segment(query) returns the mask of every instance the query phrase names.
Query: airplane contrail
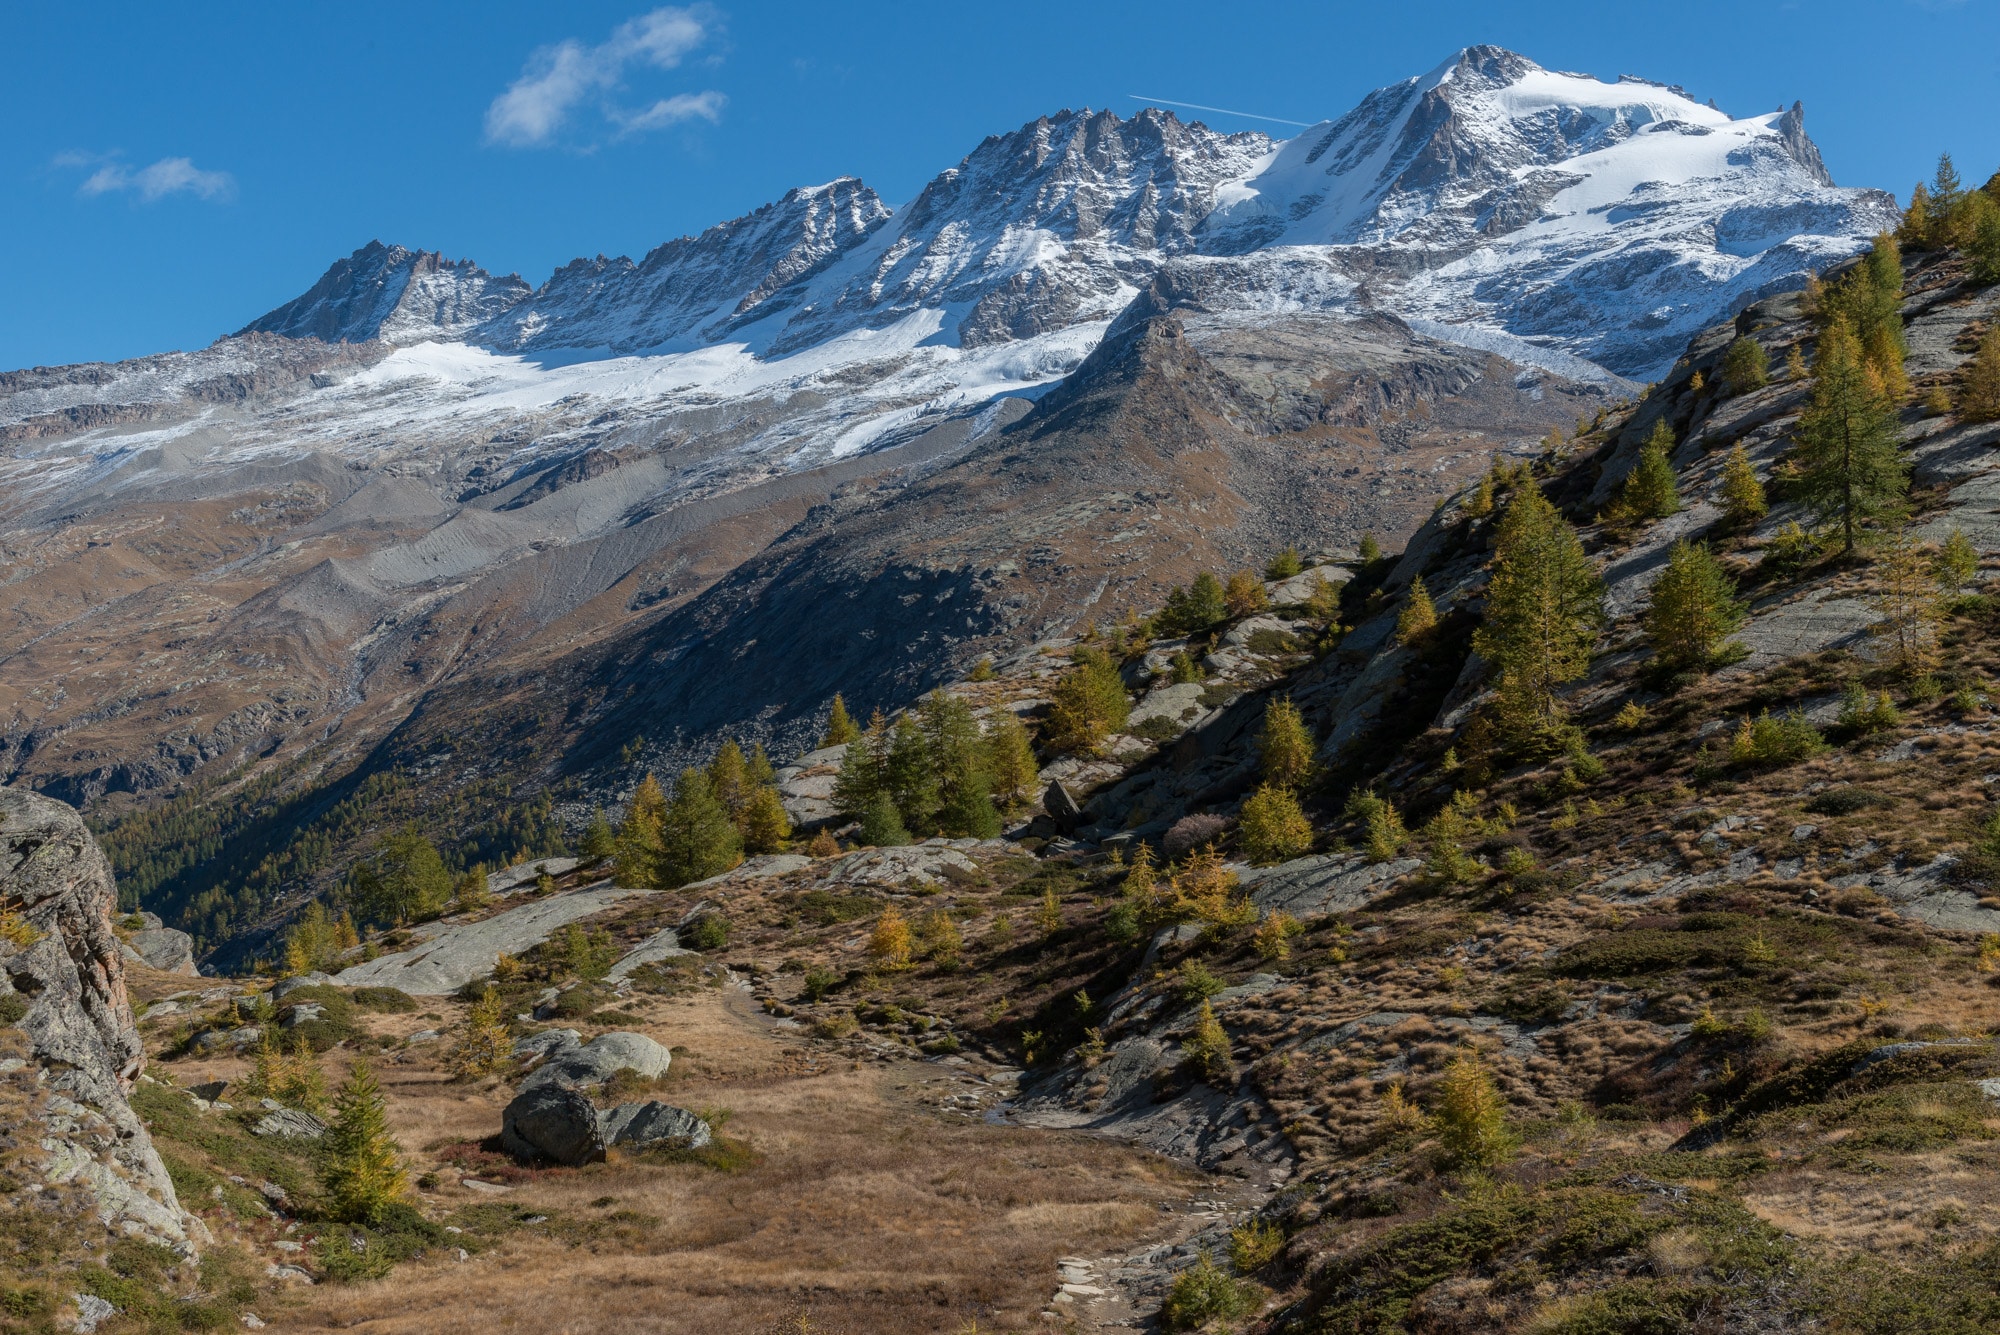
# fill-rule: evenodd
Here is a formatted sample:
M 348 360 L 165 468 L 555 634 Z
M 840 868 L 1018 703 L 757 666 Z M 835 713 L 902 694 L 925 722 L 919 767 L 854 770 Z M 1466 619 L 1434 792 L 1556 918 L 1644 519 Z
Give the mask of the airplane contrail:
M 1176 101 L 1171 99 L 1151 98 L 1140 95 L 1133 94 L 1128 96 L 1146 103 L 1173 106 L 1206 111 L 1296 126 L 1303 128 L 1310 127 L 1311 123 L 1231 110 L 1212 106 Z

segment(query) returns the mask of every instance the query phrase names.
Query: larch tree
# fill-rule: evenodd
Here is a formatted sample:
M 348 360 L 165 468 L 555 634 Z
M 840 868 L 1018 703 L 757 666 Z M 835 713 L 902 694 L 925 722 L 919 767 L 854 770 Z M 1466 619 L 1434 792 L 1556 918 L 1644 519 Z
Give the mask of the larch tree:
M 1735 596 L 1735 585 L 1705 546 L 1680 539 L 1670 549 L 1667 565 L 1656 579 L 1642 624 L 1660 662 L 1675 669 L 1707 669 L 1722 651 L 1729 635 L 1742 625 L 1747 609 Z
M 619 883 L 632 888 L 648 888 L 658 883 L 662 833 L 667 806 L 666 795 L 655 777 L 648 771 L 635 790 L 618 832 L 614 873 Z
M 344 1222 L 374 1225 L 382 1223 L 391 1208 L 408 1198 L 408 1182 L 401 1158 L 387 1124 L 385 1102 L 378 1082 L 365 1061 L 357 1060 L 335 1099 L 333 1122 L 321 1140 L 319 1175 L 326 1214 Z
M 1567 716 L 1557 695 L 1559 687 L 1585 673 L 1604 620 L 1602 581 L 1573 530 L 1536 487 L 1524 487 L 1517 492 L 1499 522 L 1484 622 L 1474 635 L 1474 647 L 1497 671 L 1499 679 L 1499 724 L 1507 742 L 1526 751 L 1560 744 Z
M 1229 617 L 1242 617 L 1264 609 L 1268 604 L 1268 598 L 1261 579 L 1254 571 L 1242 570 L 1231 575 L 1225 589 L 1225 607 Z
M 738 822 L 745 852 L 756 854 L 781 852 L 792 835 L 791 825 L 778 790 L 773 784 L 760 784 L 752 788 Z
M 1966 365 L 1957 401 L 1957 410 L 1962 420 L 1969 423 L 1982 423 L 2000 420 L 2000 324 L 1995 324 L 1981 339 L 1974 355 Z
M 860 728 L 849 714 L 840 693 L 835 694 L 830 711 L 826 730 L 819 745 L 823 748 L 851 743 L 860 736 Z
M 1266 780 L 1282 787 L 1295 790 L 1302 786 L 1311 771 L 1315 746 L 1314 738 L 1297 706 L 1288 698 L 1277 698 L 1269 702 L 1257 743 L 1262 773 Z
M 733 819 L 737 819 L 749 797 L 749 786 L 745 756 L 737 742 L 732 739 L 726 739 L 711 761 L 707 771 L 711 786 L 716 796 L 729 811 Z
M 1815 359 L 1812 395 L 1797 427 L 1794 455 L 1799 471 L 1799 496 L 1822 524 L 1839 524 L 1845 552 L 1853 553 L 1863 529 L 1872 522 L 1898 522 L 1905 513 L 1909 473 L 1899 451 L 1895 410 L 1874 369 L 1866 365 L 1850 324 L 1838 318 L 1822 333 Z
M 1726 521 L 1733 527 L 1746 528 L 1761 520 L 1768 510 L 1766 494 L 1744 447 L 1739 442 L 1726 458 L 1721 478 L 1721 491 Z
M 1022 803 L 1032 795 L 1040 773 L 1026 729 L 1019 716 L 1009 709 L 994 711 L 985 728 L 986 745 L 992 769 L 992 791 L 996 800 L 1010 807 Z
M 1621 485 L 1613 509 L 1612 519 L 1632 523 L 1664 518 L 1676 513 L 1681 507 L 1676 476 L 1669 457 L 1676 444 L 1672 429 L 1662 417 L 1641 447 L 1637 460 Z
M 1436 627 L 1438 619 L 1434 603 L 1420 574 L 1413 579 L 1403 608 L 1398 616 L 1395 635 L 1398 643 L 1408 645 L 1418 642 Z

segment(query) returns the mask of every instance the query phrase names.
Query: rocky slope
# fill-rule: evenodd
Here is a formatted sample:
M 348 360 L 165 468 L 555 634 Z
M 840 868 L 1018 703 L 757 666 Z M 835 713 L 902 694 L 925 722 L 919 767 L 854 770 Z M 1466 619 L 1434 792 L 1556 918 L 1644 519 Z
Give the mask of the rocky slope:
M 189 1252 L 207 1235 L 181 1208 L 165 1166 L 127 1100 L 144 1066 L 141 1042 L 126 995 L 125 966 L 113 925 L 116 897 L 109 866 L 77 813 L 59 802 L 13 788 L 0 790 L 0 1030 L 0 1098 L 7 1106 L 5 1207 L 10 1212 L 47 1212 L 65 1231 L 64 1251 L 133 1235 Z

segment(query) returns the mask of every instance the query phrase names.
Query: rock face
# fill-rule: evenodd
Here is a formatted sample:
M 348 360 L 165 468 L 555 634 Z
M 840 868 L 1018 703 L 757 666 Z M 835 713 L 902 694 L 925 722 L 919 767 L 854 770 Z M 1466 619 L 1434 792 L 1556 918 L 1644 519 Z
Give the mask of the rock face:
M 74 1184 L 94 1198 L 98 1215 L 108 1226 L 184 1249 L 201 1240 L 199 1223 L 183 1213 L 164 1165 L 126 1099 L 144 1061 L 127 996 L 119 943 L 111 925 L 116 898 L 110 867 L 76 811 L 60 802 L 20 790 L 0 787 L 0 909 L 13 928 L 0 942 L 0 1001 L 21 1012 L 11 1023 L 26 1038 L 27 1066 L 9 1075 L 15 1081 L 31 1070 L 36 1088 L 27 1113 L 45 1155 L 42 1170 L 49 1184 Z
M 122 952 L 126 958 L 136 960 L 158 970 L 192 976 L 198 975 L 192 938 L 185 932 L 162 927 L 152 927 L 128 934 Z
M 442 926 L 418 946 L 345 969 L 331 981 L 342 987 L 391 986 L 415 996 L 450 994 L 466 983 L 490 972 L 499 953 L 518 954 L 544 941 L 570 923 L 589 916 L 643 891 L 609 887 L 561 894 L 534 901 L 480 921 Z

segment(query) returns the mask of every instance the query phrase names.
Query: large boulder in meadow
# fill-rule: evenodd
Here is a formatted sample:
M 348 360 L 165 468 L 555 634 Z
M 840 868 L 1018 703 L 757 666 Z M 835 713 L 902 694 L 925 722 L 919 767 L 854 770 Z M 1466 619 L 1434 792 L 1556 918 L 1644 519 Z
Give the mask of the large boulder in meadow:
M 604 1160 L 605 1144 L 598 1112 L 586 1094 L 556 1082 L 525 1086 L 504 1111 L 501 1138 L 502 1148 L 524 1160 L 546 1160 L 572 1166 Z

